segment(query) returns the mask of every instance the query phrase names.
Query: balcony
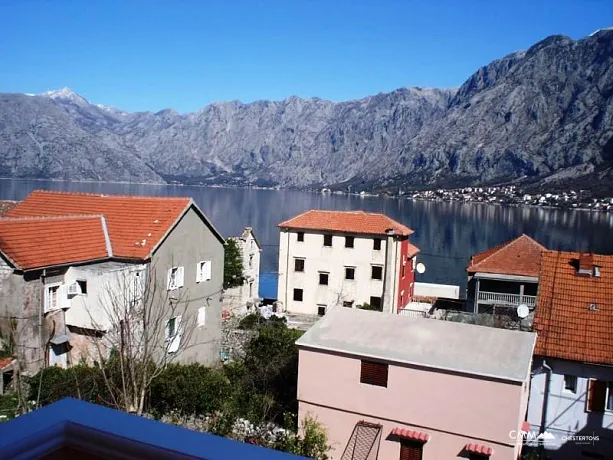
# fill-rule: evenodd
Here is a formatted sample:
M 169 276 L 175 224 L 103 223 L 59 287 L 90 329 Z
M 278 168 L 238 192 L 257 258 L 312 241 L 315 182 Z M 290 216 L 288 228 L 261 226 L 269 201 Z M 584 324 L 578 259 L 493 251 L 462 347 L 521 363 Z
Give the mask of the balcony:
M 521 304 L 525 304 L 530 308 L 534 308 L 536 304 L 536 296 L 513 294 L 479 291 L 477 299 L 479 303 L 501 306 L 516 306 Z

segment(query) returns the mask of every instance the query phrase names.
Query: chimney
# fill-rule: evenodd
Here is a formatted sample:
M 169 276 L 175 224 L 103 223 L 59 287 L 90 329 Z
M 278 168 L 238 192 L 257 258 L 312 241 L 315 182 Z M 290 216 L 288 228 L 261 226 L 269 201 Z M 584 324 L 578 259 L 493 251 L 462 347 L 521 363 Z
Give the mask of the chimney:
M 577 275 L 593 276 L 594 272 L 594 259 L 592 253 L 588 253 L 580 252 L 578 261 L 577 270 Z

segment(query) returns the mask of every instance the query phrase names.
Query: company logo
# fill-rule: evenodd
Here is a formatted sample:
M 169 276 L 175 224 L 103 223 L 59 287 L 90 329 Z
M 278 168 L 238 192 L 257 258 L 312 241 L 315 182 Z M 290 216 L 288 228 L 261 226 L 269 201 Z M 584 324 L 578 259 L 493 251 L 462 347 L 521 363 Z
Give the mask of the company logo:
M 538 434 L 534 432 L 522 430 L 518 431 L 513 429 L 509 434 L 510 439 L 515 440 L 521 439 L 523 444 L 529 444 L 533 445 L 536 444 L 541 445 L 552 444 L 556 442 L 556 437 L 552 434 L 546 431 L 542 433 Z

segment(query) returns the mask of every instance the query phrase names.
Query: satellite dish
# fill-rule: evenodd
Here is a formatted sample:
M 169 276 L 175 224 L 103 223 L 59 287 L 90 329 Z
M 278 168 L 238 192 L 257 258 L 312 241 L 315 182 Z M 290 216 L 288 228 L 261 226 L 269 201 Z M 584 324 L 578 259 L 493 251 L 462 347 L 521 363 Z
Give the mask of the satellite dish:
M 520 319 L 522 319 L 526 318 L 529 314 L 529 309 L 527 305 L 525 304 L 520 304 L 517 308 L 517 314 Z
M 416 270 L 419 274 L 423 274 L 425 272 L 426 268 L 424 264 L 422 263 L 418 263 L 416 266 Z

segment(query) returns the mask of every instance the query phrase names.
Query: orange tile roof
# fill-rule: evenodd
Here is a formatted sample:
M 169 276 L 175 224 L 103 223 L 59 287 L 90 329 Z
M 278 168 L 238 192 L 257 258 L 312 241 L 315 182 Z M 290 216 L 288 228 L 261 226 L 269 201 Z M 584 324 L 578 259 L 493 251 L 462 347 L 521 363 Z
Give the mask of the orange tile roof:
M 392 229 L 399 235 L 407 236 L 413 233 L 413 230 L 382 214 L 376 213 L 367 213 L 363 211 L 339 211 L 317 210 L 311 210 L 294 217 L 277 225 L 282 228 L 288 228 L 310 230 L 317 230 L 360 234 L 381 235 L 385 235 L 387 229 Z
M 105 217 L 115 256 L 130 259 L 147 259 L 155 247 L 164 237 L 178 219 L 193 202 L 190 198 L 177 198 L 134 196 L 104 195 L 45 191 L 36 190 L 6 215 L 12 217 L 49 216 L 99 214 Z
M 64 216 L 66 217 L 24 218 L 0 218 L 0 251 L 19 269 L 26 270 L 65 264 L 106 259 L 112 255 L 112 251 L 103 216 Z
M 545 251 L 542 255 L 541 270 L 534 323 L 534 329 L 538 334 L 535 354 L 544 356 L 591 363 L 613 364 L 613 343 L 611 331 L 613 330 L 613 256 L 593 255 L 594 264 L 600 268 L 600 277 L 576 275 L 576 267 L 580 254 L 575 252 Z M 591 304 L 595 304 L 595 309 L 590 309 Z
M 15 207 L 18 203 L 17 201 L 1 200 L 0 201 L 0 216 L 2 216 Z
M 410 243 L 408 243 L 408 255 L 411 259 L 413 257 L 420 252 L 420 249 L 412 244 Z
M 468 272 L 476 272 L 538 277 L 540 268 L 540 255 L 546 248 L 536 241 L 524 234 L 510 241 L 472 256 L 467 269 Z

